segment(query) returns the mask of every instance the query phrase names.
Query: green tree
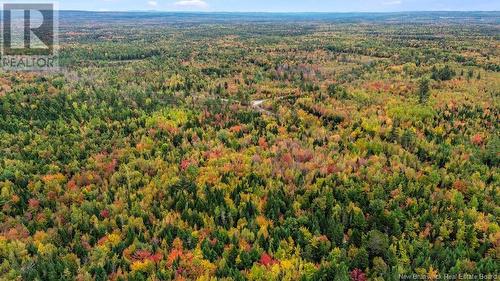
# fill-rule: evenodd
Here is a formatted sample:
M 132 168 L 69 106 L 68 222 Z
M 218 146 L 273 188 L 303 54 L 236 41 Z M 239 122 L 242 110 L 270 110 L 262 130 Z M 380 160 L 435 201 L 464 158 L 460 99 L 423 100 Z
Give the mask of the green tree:
M 425 78 L 424 78 L 420 80 L 419 84 L 419 88 L 418 92 L 419 96 L 419 101 L 421 104 L 425 104 L 428 100 L 430 96 L 430 83 L 429 79 Z

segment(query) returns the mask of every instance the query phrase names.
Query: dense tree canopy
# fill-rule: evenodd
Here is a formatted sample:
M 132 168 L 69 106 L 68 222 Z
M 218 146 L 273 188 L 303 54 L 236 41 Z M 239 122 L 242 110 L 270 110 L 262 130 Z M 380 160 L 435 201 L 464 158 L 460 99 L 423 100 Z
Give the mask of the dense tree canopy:
M 148 18 L 102 18 L 103 25 L 72 16 L 61 21 L 61 73 L 0 73 L 0 280 L 226 280 L 398 280 L 402 274 L 419 274 L 432 279 L 441 274 L 496 274 L 499 270 L 500 229 L 499 224 L 500 143 L 499 124 L 500 65 L 498 23 L 473 19 L 464 24 L 439 18 L 415 18 L 415 24 L 394 22 L 391 17 L 342 22 L 289 20 L 282 22 L 252 20 L 192 22 L 187 18 L 166 26 Z

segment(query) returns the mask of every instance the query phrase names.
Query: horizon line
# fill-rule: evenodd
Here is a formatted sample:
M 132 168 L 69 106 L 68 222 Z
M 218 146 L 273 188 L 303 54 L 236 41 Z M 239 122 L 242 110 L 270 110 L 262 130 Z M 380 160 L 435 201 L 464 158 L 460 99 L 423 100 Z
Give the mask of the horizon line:
M 218 13 L 239 14 L 243 13 L 256 14 L 354 14 L 352 13 L 361 14 L 385 14 L 408 13 L 447 13 L 466 13 L 489 12 L 500 12 L 500 10 L 412 10 L 390 11 L 330 11 L 326 12 L 318 11 L 295 11 L 291 12 L 283 11 L 201 11 L 189 11 L 167 10 L 98 10 L 85 10 L 63 9 L 59 9 L 56 11 L 69 12 L 89 12 L 104 13 L 108 12 L 123 13 L 152 12 L 165 13 L 200 13 L 211 14 Z

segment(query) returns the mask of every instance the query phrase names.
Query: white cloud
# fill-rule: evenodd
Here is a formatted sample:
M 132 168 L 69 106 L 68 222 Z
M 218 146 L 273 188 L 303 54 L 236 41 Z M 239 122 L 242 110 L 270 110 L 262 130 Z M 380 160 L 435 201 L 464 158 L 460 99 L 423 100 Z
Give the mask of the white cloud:
M 155 0 L 150 0 L 152 1 L 148 1 L 148 5 L 154 7 L 156 7 L 158 4 L 159 3 Z
M 389 0 L 391 1 L 386 1 L 382 3 L 385 5 L 401 5 L 402 3 L 402 1 L 400 0 Z
M 206 9 L 209 7 L 208 3 L 203 0 L 182 0 L 174 3 L 174 6 L 185 9 Z

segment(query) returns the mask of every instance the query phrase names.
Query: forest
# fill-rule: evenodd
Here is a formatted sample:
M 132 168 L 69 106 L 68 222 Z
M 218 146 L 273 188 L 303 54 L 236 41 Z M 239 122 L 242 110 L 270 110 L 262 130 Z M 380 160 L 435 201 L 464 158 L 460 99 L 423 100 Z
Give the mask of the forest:
M 500 13 L 310 14 L 248 14 L 102 13 L 62 12 L 60 22 L 60 70 L 56 72 L 0 72 L 0 280 L 178 280 L 243 280 L 364 281 L 402 280 L 413 275 L 423 280 L 440 280 L 445 276 L 491 276 L 494 281 L 500 269 L 500 121 Z

